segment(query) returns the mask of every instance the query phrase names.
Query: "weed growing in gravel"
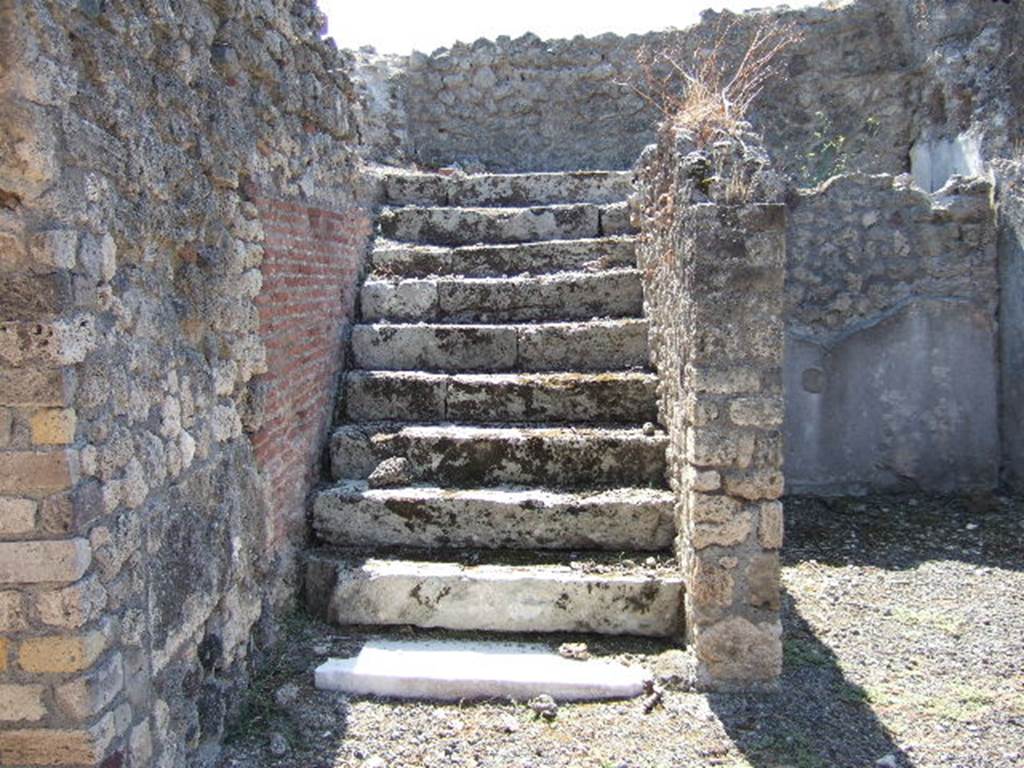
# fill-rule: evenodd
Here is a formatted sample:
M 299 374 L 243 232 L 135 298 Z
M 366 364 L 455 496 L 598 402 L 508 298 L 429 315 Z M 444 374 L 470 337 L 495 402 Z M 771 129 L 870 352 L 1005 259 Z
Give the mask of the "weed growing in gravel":
M 827 667 L 833 664 L 833 660 L 829 656 L 817 643 L 799 638 L 786 638 L 784 642 L 783 653 L 784 664 L 788 666 L 806 666 Z
M 275 699 L 275 691 L 294 677 L 294 669 L 290 667 L 284 654 L 267 653 L 251 681 L 237 715 L 225 735 L 225 743 L 256 737 L 265 738 L 270 731 L 279 731 L 294 748 L 302 739 L 300 732 L 289 714 Z M 306 627 L 306 620 L 300 611 L 295 611 L 280 618 L 278 629 L 283 638 L 292 637 Z

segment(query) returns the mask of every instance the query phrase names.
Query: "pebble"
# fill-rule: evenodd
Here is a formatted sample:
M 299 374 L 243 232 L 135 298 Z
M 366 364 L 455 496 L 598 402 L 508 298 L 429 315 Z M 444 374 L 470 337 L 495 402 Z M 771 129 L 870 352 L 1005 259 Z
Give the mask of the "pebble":
M 529 708 L 537 715 L 548 719 L 552 719 L 556 717 L 558 709 L 558 705 L 550 695 L 546 694 L 542 694 L 528 701 Z
M 499 730 L 506 733 L 515 733 L 520 730 L 521 726 L 518 720 L 513 715 L 506 715 L 501 718 L 498 727 Z
M 290 751 L 290 747 L 284 736 L 278 732 L 272 732 L 269 737 L 268 742 L 269 753 L 275 757 L 282 757 Z
M 657 429 L 655 425 L 651 422 L 645 422 L 642 428 L 643 434 L 646 436 L 653 436 L 657 433 Z
M 563 643 L 559 648 L 559 653 L 563 658 L 578 660 L 586 660 L 590 658 L 590 653 L 586 643 Z
M 900 768 L 896 758 L 893 754 L 888 754 L 875 761 L 876 768 Z
M 361 768 L 387 768 L 387 765 L 384 759 L 378 756 L 371 756 L 364 761 Z
M 289 683 L 278 688 L 274 695 L 275 702 L 282 708 L 286 708 L 295 703 L 299 695 L 299 687 L 293 683 Z

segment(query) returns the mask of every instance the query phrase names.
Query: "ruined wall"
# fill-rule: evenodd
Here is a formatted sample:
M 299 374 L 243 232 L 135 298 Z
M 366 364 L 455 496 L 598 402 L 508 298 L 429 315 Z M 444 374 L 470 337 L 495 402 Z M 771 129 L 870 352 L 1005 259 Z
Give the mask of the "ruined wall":
M 936 0 L 863 0 L 826 7 L 770 12 L 784 24 L 791 24 L 803 37 L 783 54 L 779 76 L 768 83 L 751 116 L 780 167 L 808 187 L 840 172 L 899 173 L 913 171 L 925 189 L 935 190 L 953 173 L 977 172 L 983 159 L 1007 154 L 1024 134 L 1020 118 L 1024 95 L 1009 85 L 1024 72 L 1023 57 L 1014 55 L 1024 28 L 1024 8 L 1017 4 Z M 370 106 L 391 153 L 379 158 L 393 163 L 402 147 L 406 158 L 430 166 L 458 163 L 501 171 L 630 168 L 644 146 L 652 142 L 660 112 L 634 90 L 643 81 L 635 56 L 643 46 L 676 48 L 684 65 L 693 51 L 723 34 L 722 61 L 736 63 L 760 15 L 705 12 L 700 24 L 686 29 L 620 37 L 615 35 L 544 41 L 533 35 L 454 45 L 430 54 L 380 58 L 360 53 L 373 93 L 390 95 Z
M 641 234 L 637 257 L 643 274 L 652 361 L 658 372 L 659 415 L 669 434 L 669 481 L 676 496 L 677 546 L 686 583 L 687 642 L 695 651 L 698 685 L 713 690 L 747 689 L 773 684 L 782 669 L 778 550 L 782 546 L 783 290 L 785 254 L 785 206 L 777 202 L 782 188 L 752 136 L 722 140 L 711 150 L 699 150 L 685 137 L 663 132 L 657 147 L 645 153 L 639 168 L 638 215 Z M 724 159 L 745 178 L 742 198 L 734 199 L 707 176 Z
M 951 490 L 992 487 L 997 483 L 1000 458 L 997 415 L 999 370 L 996 343 L 998 284 L 995 230 L 989 184 L 978 180 L 953 182 L 932 197 L 910 186 L 908 180 L 885 175 L 836 177 L 821 188 L 802 191 L 791 198 L 787 245 L 786 315 L 787 319 L 786 403 L 787 487 L 792 492 L 848 493 L 869 490 Z
M 317 38 L 322 19 L 310 2 L 188 1 L 172 5 L 6 0 L 0 10 L 0 344 L 0 764 L 175 766 L 211 763 L 229 712 L 248 676 L 254 627 L 291 593 L 293 547 L 302 541 L 303 502 L 319 458 L 340 361 L 339 342 L 369 228 L 355 190 L 348 82 L 333 48 Z

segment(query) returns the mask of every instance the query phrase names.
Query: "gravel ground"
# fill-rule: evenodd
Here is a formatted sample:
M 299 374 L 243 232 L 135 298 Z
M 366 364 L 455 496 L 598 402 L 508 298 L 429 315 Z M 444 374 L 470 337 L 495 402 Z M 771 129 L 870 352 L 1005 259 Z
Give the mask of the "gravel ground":
M 370 634 L 336 629 L 297 615 L 285 625 L 283 646 L 258 679 L 224 753 L 222 768 L 283 768 L 483 766 L 500 768 L 680 768 L 684 766 L 824 767 L 927 766 L 1018 768 L 1024 765 L 1024 500 L 985 496 L 972 498 L 878 497 L 833 500 L 787 499 L 787 543 L 784 556 L 785 666 L 778 693 L 755 696 L 706 696 L 669 686 L 657 707 L 643 700 L 561 706 L 554 720 L 539 718 L 524 703 L 506 702 L 442 705 L 349 698 L 312 689 L 312 669 L 326 656 L 354 653 Z M 651 641 L 558 637 L 552 643 L 586 639 L 594 656 L 621 658 L 644 665 L 667 681 L 685 665 L 684 653 Z M 434 637 L 436 633 L 409 630 L 392 632 L 391 637 Z

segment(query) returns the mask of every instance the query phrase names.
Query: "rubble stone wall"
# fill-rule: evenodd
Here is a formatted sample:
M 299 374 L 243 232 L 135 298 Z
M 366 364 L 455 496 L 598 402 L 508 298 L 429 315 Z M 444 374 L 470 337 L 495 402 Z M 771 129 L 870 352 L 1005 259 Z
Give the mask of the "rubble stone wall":
M 879 491 L 991 489 L 999 482 L 999 464 L 997 313 L 999 293 L 995 222 L 989 182 L 955 179 L 933 196 L 909 185 L 909 178 L 856 174 L 834 178 L 825 185 L 791 195 L 787 243 L 786 317 L 787 321 L 786 389 L 787 485 L 789 492 L 849 493 Z
M 669 479 L 677 501 L 677 550 L 685 578 L 687 639 L 697 659 L 697 684 L 711 690 L 746 689 L 772 685 L 781 672 L 782 657 L 778 551 L 782 544 L 783 292 L 785 261 L 785 206 L 772 200 L 770 189 L 753 186 L 747 201 L 729 201 L 699 193 L 701 168 L 716 167 L 715 157 L 703 165 L 691 146 L 665 131 L 655 151 L 645 153 L 639 170 L 640 266 L 643 271 L 652 361 L 658 371 L 659 413 L 669 435 Z M 735 144 L 716 153 L 736 151 Z
M 211 764 L 227 717 L 239 701 L 263 627 L 296 586 L 290 562 L 303 538 L 303 503 L 319 461 L 341 362 L 340 343 L 364 254 L 369 218 L 357 190 L 350 111 L 351 89 L 340 57 L 317 33 L 324 22 L 311 2 L 228 0 L 158 4 L 9 0 L 0 3 L 0 364 L 0 764 L 171 766 Z
M 1007 154 L 1024 134 L 1019 117 L 1024 97 L 1006 84 L 1024 72 L 1021 57 L 1013 55 L 1024 28 L 1024 9 L 1018 4 L 932 0 L 861 0 L 855 3 L 770 12 L 782 25 L 792 25 L 803 37 L 783 54 L 779 70 L 753 108 L 752 122 L 764 135 L 778 166 L 809 187 L 834 174 L 855 171 L 897 174 L 913 170 L 928 190 L 938 188 L 951 173 L 977 172 L 983 159 Z M 721 59 L 733 63 L 742 55 L 751 30 L 764 16 L 706 12 L 700 24 L 686 29 L 640 35 L 544 40 L 533 35 L 475 42 L 406 57 L 361 56 L 375 100 L 369 109 L 375 134 L 393 162 L 396 147 L 403 147 L 408 159 L 433 167 L 454 163 L 503 171 L 629 168 L 642 148 L 654 140 L 659 111 L 635 90 L 637 86 L 649 93 L 635 56 L 643 46 L 677 49 L 683 66 L 689 64 L 692 51 L 722 36 Z

